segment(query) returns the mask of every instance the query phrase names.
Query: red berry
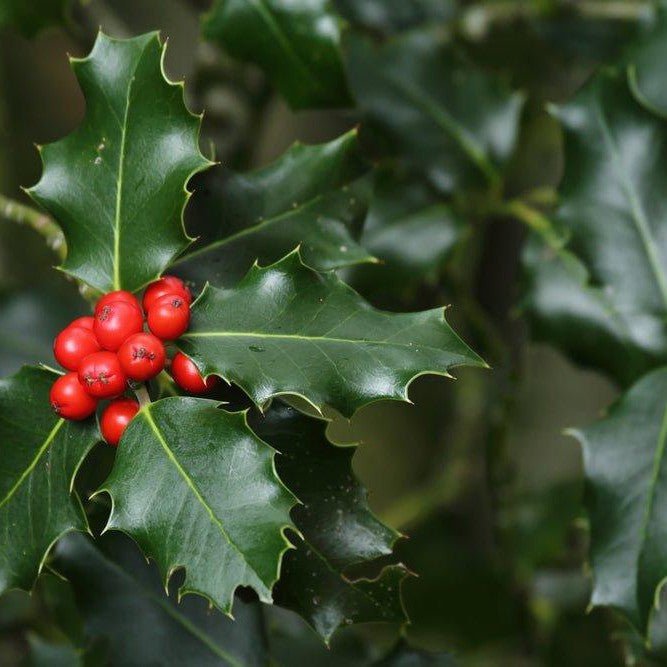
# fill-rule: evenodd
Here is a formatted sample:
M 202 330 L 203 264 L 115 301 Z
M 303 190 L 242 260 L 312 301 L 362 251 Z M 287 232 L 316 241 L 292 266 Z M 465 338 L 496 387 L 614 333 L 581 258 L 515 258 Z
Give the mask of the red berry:
M 99 299 L 95 308 L 95 314 L 105 306 L 116 301 L 122 301 L 131 304 L 140 310 L 141 308 L 139 301 L 132 293 L 124 290 L 117 290 L 106 294 Z
M 176 294 L 182 296 L 189 305 L 192 301 L 192 296 L 189 289 L 182 280 L 174 276 L 165 276 L 150 284 L 146 289 L 143 298 L 143 304 L 144 312 L 148 313 L 148 311 L 154 302 L 160 297 L 171 294 Z
M 141 332 L 143 328 L 143 318 L 140 310 L 126 301 L 116 301 L 106 304 L 96 311 L 94 327 L 94 332 L 101 346 L 106 350 L 117 351 L 123 343 L 129 336 Z
M 161 340 L 149 333 L 139 333 L 131 336 L 125 341 L 118 351 L 118 358 L 123 372 L 131 379 L 142 382 L 153 378 L 164 368 L 166 355 L 164 346 Z
M 148 312 L 147 319 L 148 325 L 152 333 L 164 340 L 173 340 L 178 338 L 188 329 L 190 318 L 190 310 L 189 305 L 181 295 L 177 294 L 169 294 L 160 297 L 152 304 Z
M 90 396 L 85 390 L 79 381 L 76 373 L 71 372 L 58 378 L 54 383 L 50 391 L 50 402 L 56 414 L 66 419 L 79 421 L 87 418 L 94 412 L 97 406 L 97 400 Z
M 54 342 L 53 350 L 55 358 L 61 366 L 70 371 L 77 371 L 80 363 L 86 356 L 99 351 L 101 348 L 93 331 L 84 327 L 71 325 L 59 333 Z
M 87 392 L 91 395 L 98 398 L 109 398 L 117 396 L 125 390 L 126 384 L 126 377 L 122 370 L 117 355 L 111 352 L 101 351 L 90 355 L 81 362 L 78 373 L 79 380 Z
M 94 320 L 94 316 L 86 316 L 77 318 L 70 323 L 69 327 L 79 326 L 87 329 L 93 330 Z
M 194 362 L 181 352 L 178 352 L 173 359 L 171 367 L 171 372 L 174 379 L 179 386 L 184 390 L 193 394 L 202 394 L 207 392 L 214 388 L 219 382 L 219 378 L 213 375 L 209 376 L 205 381 Z
M 139 405 L 135 400 L 127 398 L 120 398 L 109 403 L 102 413 L 100 420 L 100 424 L 102 435 L 107 443 L 113 447 L 117 446 L 127 426 L 139 410 Z

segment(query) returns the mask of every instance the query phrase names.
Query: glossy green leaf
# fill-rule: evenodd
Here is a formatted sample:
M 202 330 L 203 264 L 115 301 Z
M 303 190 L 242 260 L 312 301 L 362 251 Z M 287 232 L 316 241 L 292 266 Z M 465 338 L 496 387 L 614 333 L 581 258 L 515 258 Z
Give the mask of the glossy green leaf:
M 464 236 L 466 229 L 466 222 L 421 179 L 399 175 L 386 170 L 377 174 L 372 202 L 364 226 L 361 244 L 382 262 L 380 266 L 370 268 L 367 274 L 376 274 L 381 285 L 396 284 L 403 285 L 436 275 Z
M 329 0 L 293 0 L 288 3 L 278 0 L 215 0 L 212 8 L 205 18 L 202 31 L 205 37 L 220 44 L 229 54 L 240 60 L 258 65 L 294 109 L 345 106 L 350 102 L 340 55 L 340 19 L 333 11 Z
M 457 4 L 454 0 L 334 0 L 336 7 L 343 17 L 353 24 L 384 34 L 389 34 L 429 24 L 438 24 L 453 18 L 456 12 Z
M 626 382 L 636 379 L 643 370 L 667 359 L 667 219 L 663 203 L 667 182 L 667 122 L 644 109 L 631 94 L 626 77 L 622 72 L 604 71 L 593 78 L 571 102 L 555 111 L 565 130 L 565 168 L 556 223 L 569 238 L 566 250 L 574 256 L 567 260 L 568 272 L 559 271 L 558 278 L 567 292 L 556 302 L 557 284 L 534 279 L 538 289 L 548 289 L 546 294 L 528 297 L 540 303 L 539 308 L 548 318 L 544 323 L 545 334 L 562 343 L 576 354 L 588 353 L 591 346 L 600 345 L 588 362 Z M 573 333 L 564 331 L 567 321 L 577 323 L 587 335 L 572 343 Z M 549 269 L 539 264 L 534 268 L 544 274 Z M 556 320 L 565 315 L 567 320 Z
M 276 588 L 276 601 L 283 606 L 296 611 L 310 623 L 327 644 L 338 627 L 359 623 L 378 622 L 404 623 L 407 617 L 401 601 L 401 584 L 407 575 L 406 569 L 399 565 L 384 567 L 376 579 L 347 580 L 331 568 L 324 559 L 305 543 L 299 543 L 296 550 L 289 553 L 285 558 L 281 578 Z
M 118 289 L 136 290 L 157 277 L 190 242 L 183 227 L 182 216 L 188 197 L 185 186 L 190 177 L 210 164 L 200 153 L 198 145 L 200 118 L 191 115 L 183 103 L 183 85 L 168 83 L 163 71 L 164 50 L 155 32 L 128 40 L 114 40 L 100 33 L 90 55 L 82 60 L 72 60 L 72 65 L 87 103 L 86 115 L 81 125 L 69 136 L 40 150 L 44 168 L 40 182 L 28 191 L 32 198 L 49 211 L 62 227 L 67 240 L 68 254 L 62 269 L 102 292 Z
M 50 405 L 49 392 L 57 374 L 33 367 L 24 367 L 19 373 L 0 382 L 0 592 L 16 587 L 30 590 L 53 543 L 62 535 L 73 530 L 87 531 L 87 522 L 78 499 L 72 491 L 75 475 L 83 460 L 99 439 L 97 426 L 92 418 L 80 423 L 57 418 Z
M 107 491 L 113 500 L 113 509 L 106 528 L 124 531 L 136 540 L 146 555 L 155 560 L 165 581 L 180 567 L 185 568 L 185 579 L 179 593 L 197 593 L 206 597 L 227 614 L 231 612 L 234 592 L 239 585 L 255 588 L 262 601 L 271 602 L 271 589 L 279 574 L 282 555 L 289 545 L 282 531 L 291 525 L 288 513 L 295 500 L 278 479 L 274 470 L 274 451 L 249 431 L 243 414 L 231 414 L 218 409 L 216 401 L 174 396 L 145 406 L 129 425 L 120 443 L 112 472 L 100 491 Z
M 357 241 L 367 208 L 368 194 L 364 183 L 355 182 L 369 169 L 360 156 L 357 134 L 354 130 L 329 143 L 310 146 L 296 144 L 275 162 L 267 167 L 247 174 L 228 174 L 220 195 L 220 224 L 215 240 L 187 255 L 174 266 L 176 273 L 202 286 L 208 281 L 215 285 L 228 286 L 238 281 L 256 260 L 263 264 L 275 262 L 300 244 L 304 262 L 318 270 L 329 270 L 374 259 Z
M 353 34 L 346 36 L 344 50 L 350 85 L 358 105 L 373 128 L 379 131 L 391 145 L 391 150 L 424 169 L 439 188 L 447 192 L 464 187 L 497 184 L 516 144 L 523 99 L 522 95 L 506 90 L 499 81 L 464 63 L 454 52 L 448 37 L 438 30 L 418 30 L 390 40 L 378 46 L 369 39 Z
M 280 402 L 274 402 L 264 416 L 254 416 L 250 423 L 254 431 L 283 455 L 277 458 L 276 465 L 279 476 L 302 502 L 291 513 L 304 541 L 298 542 L 296 551 L 287 553 L 276 595 L 277 602 L 299 613 L 328 642 L 336 629 L 342 625 L 360 622 L 383 621 L 404 622 L 406 618 L 400 595 L 400 583 L 406 575 L 405 569 L 399 566 L 385 569 L 376 581 L 352 581 L 345 577 L 345 571 L 352 565 L 390 554 L 398 534 L 380 522 L 372 513 L 367 503 L 366 492 L 352 472 L 352 458 L 356 448 L 334 446 L 328 443 L 325 435 L 326 421 L 305 416 L 293 408 Z
M 636 346 L 626 321 L 617 310 L 606 292 L 591 285 L 585 266 L 569 251 L 550 248 L 535 237 L 526 246 L 522 257 L 525 293 L 521 304 L 522 310 L 529 323 L 533 339 L 553 344 L 581 365 L 605 371 L 622 385 L 628 385 L 665 359 L 656 351 L 652 353 Z
M 640 379 L 612 408 L 604 419 L 582 430 L 573 432 L 582 445 L 588 487 L 587 502 L 591 527 L 591 560 L 594 584 L 591 603 L 595 605 L 608 605 L 623 610 L 636 626 L 645 631 L 667 573 L 667 549 L 665 511 L 667 504 L 667 459 L 664 452 L 667 439 L 667 369 L 661 368 Z
M 70 535 L 60 540 L 55 551 L 54 568 L 67 579 L 73 588 L 77 606 L 84 619 L 86 635 L 92 639 L 104 638 L 109 648 L 110 664 L 160 665 L 165 666 L 191 664 L 204 667 L 220 666 L 255 667 L 266 665 L 267 651 L 259 605 L 235 601 L 235 620 L 230 620 L 217 611 L 210 612 L 204 600 L 188 596 L 179 603 L 171 596 L 166 596 L 156 566 L 147 563 L 136 546 L 125 536 L 117 533 L 103 536 L 95 544 L 81 535 Z
M 241 387 L 258 406 L 279 394 L 299 394 L 318 408 L 328 404 L 348 416 L 363 405 L 383 398 L 407 400 L 408 384 L 419 375 L 429 373 L 447 375 L 450 368 L 463 364 L 483 365 L 482 361 L 462 342 L 445 321 L 442 308 L 416 313 L 396 314 L 374 309 L 332 273 L 318 274 L 304 265 L 296 251 L 270 267 L 254 266 L 235 288 L 224 290 L 208 287 L 193 306 L 190 328 L 178 342 L 179 347 L 194 360 L 206 375 L 217 374 Z
M 15 26 L 25 35 L 29 37 L 34 35 L 41 30 L 52 25 L 57 25 L 63 22 L 65 18 L 65 12 L 70 0 L 33 0 L 29 2 L 22 0 L 4 0 L 0 5 L 0 27 L 7 26 Z

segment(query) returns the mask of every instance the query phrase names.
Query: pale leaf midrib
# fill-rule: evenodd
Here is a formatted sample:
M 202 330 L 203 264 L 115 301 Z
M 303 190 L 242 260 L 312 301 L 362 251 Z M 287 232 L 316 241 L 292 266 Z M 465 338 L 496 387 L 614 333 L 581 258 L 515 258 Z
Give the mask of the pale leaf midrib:
M 449 135 L 487 179 L 492 183 L 499 179 L 499 173 L 492 163 L 488 160 L 482 149 L 478 147 L 456 120 L 446 110 L 442 108 L 428 95 L 420 91 L 416 87 L 401 79 L 385 74 L 383 78 L 418 107 L 438 125 L 445 133 Z
M 235 543 L 228 534 L 219 518 L 215 514 L 190 476 L 181 465 L 168 445 L 153 418 L 150 412 L 150 406 L 146 406 L 141 413 L 146 420 L 158 441 L 167 455 L 168 458 L 177 470 L 193 493 L 197 500 L 206 511 L 215 525 L 228 544 L 237 552 L 247 567 L 262 581 L 253 566 L 250 564 L 241 550 Z
M 121 282 L 120 259 L 121 214 L 124 171 L 125 151 L 130 104 L 137 68 L 145 52 L 143 48 L 136 60 L 128 85 L 123 120 L 121 127 L 121 139 L 119 155 L 118 172 L 116 187 L 116 196 L 114 222 L 114 256 L 113 261 L 114 265 L 113 290 L 120 290 L 122 287 Z
M 238 231 L 224 238 L 213 242 L 191 253 L 184 255 L 174 262 L 173 265 L 180 264 L 234 242 L 240 238 L 256 233 L 269 226 L 283 222 L 293 216 L 301 214 L 309 208 L 319 203 L 330 193 L 316 195 L 294 208 L 289 209 L 278 214 L 257 222 Z M 331 192 L 338 192 L 338 190 L 334 190 Z
M 322 336 L 305 336 L 297 334 L 274 334 L 255 332 L 244 332 L 227 331 L 223 332 L 190 332 L 183 335 L 180 339 L 203 338 L 254 338 L 274 340 L 300 340 L 305 342 L 322 341 L 328 343 L 337 343 L 350 344 L 360 346 L 367 345 L 371 346 L 378 345 L 403 349 L 404 348 L 413 352 L 417 352 L 422 349 L 431 350 L 437 352 L 447 352 L 447 350 L 440 347 L 419 343 L 402 343 L 385 340 L 373 340 L 351 339 Z
M 9 502 L 9 501 L 18 490 L 25 480 L 32 472 L 43 455 L 45 453 L 52 443 L 60 429 L 64 425 L 65 420 L 61 418 L 57 422 L 46 438 L 44 442 L 31 462 L 2 500 L 0 500 L 0 509 Z

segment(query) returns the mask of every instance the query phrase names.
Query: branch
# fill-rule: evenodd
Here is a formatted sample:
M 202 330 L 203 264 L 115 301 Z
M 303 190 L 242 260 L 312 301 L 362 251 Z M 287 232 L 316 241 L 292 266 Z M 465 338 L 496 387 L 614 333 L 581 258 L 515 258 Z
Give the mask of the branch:
M 10 221 L 31 227 L 45 238 L 48 245 L 63 261 L 66 255 L 66 245 L 63 233 L 58 225 L 47 215 L 33 208 L 6 197 L 0 194 L 0 216 Z

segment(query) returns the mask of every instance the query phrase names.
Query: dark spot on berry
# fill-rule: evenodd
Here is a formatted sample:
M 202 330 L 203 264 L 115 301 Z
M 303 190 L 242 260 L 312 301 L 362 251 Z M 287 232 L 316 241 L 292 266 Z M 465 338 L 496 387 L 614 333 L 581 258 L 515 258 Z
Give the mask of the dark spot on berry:
M 98 320 L 101 321 L 105 321 L 109 318 L 111 311 L 111 310 L 110 306 L 104 306 L 100 312 L 98 316 Z

